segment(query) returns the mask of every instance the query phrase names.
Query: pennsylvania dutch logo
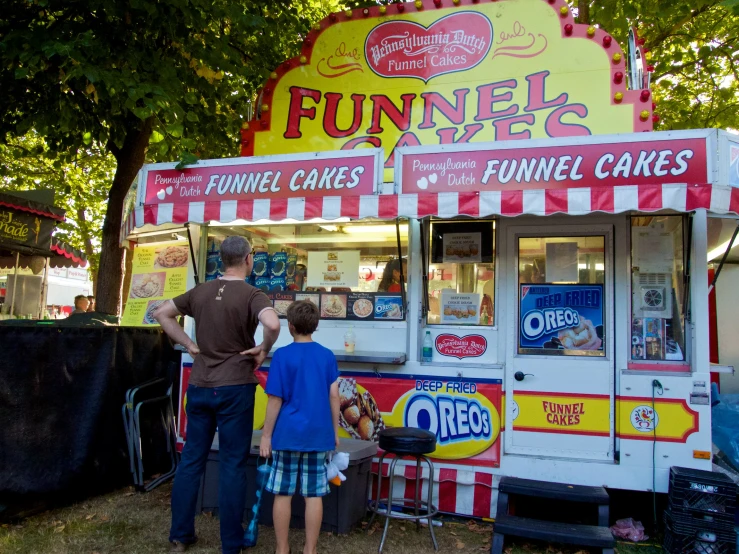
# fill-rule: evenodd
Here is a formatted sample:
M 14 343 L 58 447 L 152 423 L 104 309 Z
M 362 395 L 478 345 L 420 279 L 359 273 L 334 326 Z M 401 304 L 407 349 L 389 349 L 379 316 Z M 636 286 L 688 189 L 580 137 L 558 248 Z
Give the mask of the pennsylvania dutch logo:
M 493 34 L 492 24 L 486 16 L 477 12 L 459 12 L 439 19 L 428 27 L 409 21 L 392 21 L 380 24 L 368 34 L 365 44 L 365 55 L 368 65 L 378 76 L 391 78 L 396 77 L 416 78 L 427 82 L 433 78 L 445 74 L 469 70 L 479 64 L 486 56 L 490 50 Z

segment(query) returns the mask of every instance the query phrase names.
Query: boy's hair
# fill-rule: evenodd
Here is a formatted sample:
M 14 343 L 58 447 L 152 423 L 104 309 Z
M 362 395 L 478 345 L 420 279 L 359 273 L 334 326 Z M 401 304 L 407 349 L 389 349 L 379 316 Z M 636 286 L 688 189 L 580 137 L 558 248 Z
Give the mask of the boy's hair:
M 294 302 L 288 307 L 287 314 L 288 323 L 292 324 L 297 334 L 304 335 L 310 335 L 314 333 L 318 326 L 320 315 L 318 307 L 311 300 L 302 300 Z

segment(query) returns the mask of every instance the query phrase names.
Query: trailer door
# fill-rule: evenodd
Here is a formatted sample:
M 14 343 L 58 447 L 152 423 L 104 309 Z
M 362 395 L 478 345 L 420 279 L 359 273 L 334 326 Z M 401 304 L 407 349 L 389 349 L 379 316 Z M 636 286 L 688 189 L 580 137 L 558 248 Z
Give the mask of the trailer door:
M 563 225 L 555 227 L 531 226 L 510 226 L 506 234 L 506 259 L 510 261 L 506 274 L 508 331 L 507 335 L 505 453 L 596 460 L 612 460 L 614 451 L 614 362 L 613 227 L 608 225 Z

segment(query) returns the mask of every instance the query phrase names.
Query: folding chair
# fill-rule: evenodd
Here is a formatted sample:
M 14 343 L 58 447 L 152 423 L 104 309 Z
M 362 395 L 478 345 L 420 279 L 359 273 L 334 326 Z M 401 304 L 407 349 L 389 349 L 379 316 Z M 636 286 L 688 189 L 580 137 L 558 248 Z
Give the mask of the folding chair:
M 171 384 L 165 395 L 144 400 L 135 404 L 134 415 L 134 428 L 136 453 L 137 461 L 138 485 L 148 492 L 174 476 L 177 467 L 175 422 L 171 396 L 173 388 Z M 144 479 L 144 456 L 141 444 L 141 410 L 145 407 L 158 408 L 161 422 L 166 435 L 166 445 L 170 458 L 171 465 L 169 470 L 147 484 Z

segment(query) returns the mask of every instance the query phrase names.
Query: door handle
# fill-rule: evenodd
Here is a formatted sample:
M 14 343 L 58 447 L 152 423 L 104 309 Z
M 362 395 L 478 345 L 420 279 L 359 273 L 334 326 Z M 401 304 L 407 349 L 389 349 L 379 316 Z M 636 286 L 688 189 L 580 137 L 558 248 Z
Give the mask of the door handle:
M 526 374 L 520 371 L 517 371 L 514 375 L 514 379 L 519 382 L 524 380 L 526 376 L 535 376 L 532 374 Z

